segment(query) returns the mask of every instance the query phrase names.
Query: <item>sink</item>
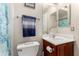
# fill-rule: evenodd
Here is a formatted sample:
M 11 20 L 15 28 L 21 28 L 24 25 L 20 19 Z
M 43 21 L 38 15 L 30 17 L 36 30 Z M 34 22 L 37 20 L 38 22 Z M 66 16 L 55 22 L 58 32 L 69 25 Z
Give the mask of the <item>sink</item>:
M 49 34 L 45 34 L 44 36 L 43 34 L 43 39 L 50 42 L 51 43 L 56 45 L 65 43 L 74 41 L 74 39 L 73 35 L 65 34 L 60 35 L 62 34 L 58 35 L 60 34 L 56 35 L 55 36 L 54 38 L 52 35 L 52 38 Z
M 43 39 L 53 39 L 53 35 L 48 34 L 44 34 L 43 37 Z

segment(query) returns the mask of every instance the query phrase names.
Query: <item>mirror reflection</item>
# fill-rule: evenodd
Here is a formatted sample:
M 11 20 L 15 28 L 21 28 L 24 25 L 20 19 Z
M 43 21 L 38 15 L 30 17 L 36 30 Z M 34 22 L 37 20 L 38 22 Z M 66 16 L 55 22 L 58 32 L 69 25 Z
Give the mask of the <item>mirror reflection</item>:
M 53 4 L 43 4 L 43 31 L 44 33 L 48 33 L 50 31 L 48 30 L 52 31 L 57 27 L 57 7 Z M 53 27 L 54 29 L 52 29 Z
M 54 32 L 54 33 L 57 32 L 57 28 L 58 28 L 61 27 L 59 28 L 69 27 L 70 25 L 70 4 L 66 4 L 62 3 L 64 4 L 53 3 L 51 4 L 43 4 L 43 33 L 47 33 Z
M 59 4 L 58 9 L 58 27 L 68 27 L 69 25 L 69 20 L 68 17 L 69 19 L 68 15 L 69 14 L 68 11 L 69 13 L 68 9 L 69 11 L 69 6 L 67 4 L 63 4 L 60 6 Z

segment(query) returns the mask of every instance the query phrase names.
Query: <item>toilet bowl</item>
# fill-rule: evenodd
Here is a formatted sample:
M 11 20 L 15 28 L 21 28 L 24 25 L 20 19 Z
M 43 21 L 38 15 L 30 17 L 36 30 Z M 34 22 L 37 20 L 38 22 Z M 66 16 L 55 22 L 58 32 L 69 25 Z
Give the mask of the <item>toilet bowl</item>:
M 38 52 L 39 46 L 40 45 L 39 42 L 35 42 L 37 41 L 33 42 L 28 42 L 21 44 L 17 45 L 17 48 L 18 56 L 36 56 Z

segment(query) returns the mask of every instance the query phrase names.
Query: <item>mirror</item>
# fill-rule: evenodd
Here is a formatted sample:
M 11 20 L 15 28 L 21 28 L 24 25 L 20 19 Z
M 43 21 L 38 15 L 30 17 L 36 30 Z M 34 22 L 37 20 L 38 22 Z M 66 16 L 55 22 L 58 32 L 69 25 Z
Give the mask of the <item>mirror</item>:
M 69 4 L 59 4 L 58 7 L 58 27 L 69 27 L 70 21 L 69 23 L 70 18 L 69 20 L 69 13 L 70 15 L 69 10 Z
M 57 28 L 62 27 L 62 28 L 67 27 L 71 26 L 70 25 L 70 4 L 68 4 L 62 3 L 64 4 L 60 3 L 62 4 L 55 3 L 51 3 L 53 4 L 50 3 L 48 4 L 43 4 L 43 33 L 48 33 L 52 32 L 56 33 L 57 32 Z
M 47 33 L 51 31 L 53 31 L 56 27 L 57 29 L 57 7 L 53 4 L 43 4 L 43 33 Z M 53 27 L 53 30 L 52 29 Z

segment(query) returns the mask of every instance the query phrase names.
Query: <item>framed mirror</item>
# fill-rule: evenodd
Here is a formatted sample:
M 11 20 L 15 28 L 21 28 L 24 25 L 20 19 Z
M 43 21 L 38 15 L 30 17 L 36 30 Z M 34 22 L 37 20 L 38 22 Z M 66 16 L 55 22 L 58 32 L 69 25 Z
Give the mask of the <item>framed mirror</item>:
M 71 23 L 71 8 L 70 4 L 62 3 L 49 3 L 47 4 L 42 4 L 43 8 L 43 33 L 47 33 L 54 32 L 52 33 L 58 32 L 58 28 L 62 28 L 69 27 Z

